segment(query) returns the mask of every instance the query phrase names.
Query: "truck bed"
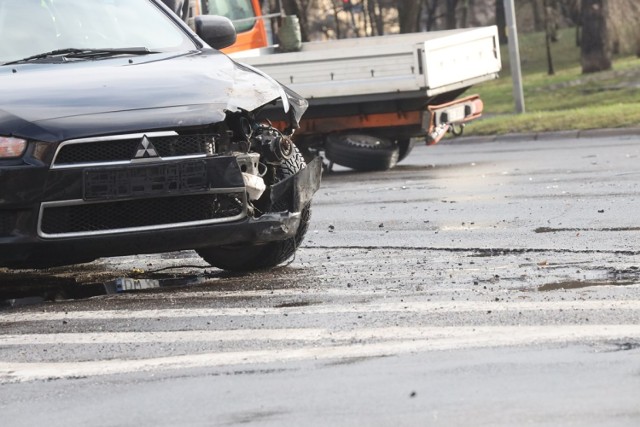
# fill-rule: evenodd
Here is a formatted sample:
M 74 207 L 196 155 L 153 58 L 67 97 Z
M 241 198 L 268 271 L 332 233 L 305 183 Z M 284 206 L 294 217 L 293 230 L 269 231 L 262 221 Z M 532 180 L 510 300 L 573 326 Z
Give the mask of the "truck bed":
M 501 67 L 497 28 L 492 26 L 476 28 L 336 40 L 332 41 L 304 43 L 299 52 L 277 53 L 277 47 L 250 50 L 231 54 L 232 58 L 260 69 L 317 105 L 325 103 L 352 102 L 416 97 L 429 98 L 495 78 Z

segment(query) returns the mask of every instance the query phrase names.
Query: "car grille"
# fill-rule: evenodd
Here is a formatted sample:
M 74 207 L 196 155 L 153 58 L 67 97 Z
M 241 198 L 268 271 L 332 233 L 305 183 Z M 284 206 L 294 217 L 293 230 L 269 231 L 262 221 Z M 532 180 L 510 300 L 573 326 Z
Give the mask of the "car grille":
M 164 197 L 153 199 L 118 201 L 113 202 L 66 204 L 59 205 L 55 203 L 43 204 L 40 223 L 40 234 L 46 237 L 65 237 L 133 231 L 139 231 L 182 226 L 193 224 L 224 222 L 242 218 L 245 214 L 245 194 L 241 192 L 229 193 L 203 194 L 173 197 Z
M 134 160 L 141 147 L 142 140 L 146 137 L 159 157 L 166 158 L 202 155 L 211 155 L 215 150 L 215 135 L 210 134 L 188 135 L 179 135 L 174 132 L 158 132 L 154 133 L 126 135 L 63 142 L 59 147 L 53 162 L 53 167 L 71 167 L 75 165 L 96 164 L 106 164 Z

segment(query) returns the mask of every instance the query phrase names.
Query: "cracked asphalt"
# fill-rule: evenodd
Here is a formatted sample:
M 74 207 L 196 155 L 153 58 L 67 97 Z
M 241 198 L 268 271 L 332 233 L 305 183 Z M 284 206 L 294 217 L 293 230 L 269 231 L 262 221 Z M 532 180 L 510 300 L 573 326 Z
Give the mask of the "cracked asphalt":
M 40 271 L 0 271 L 0 408 L 4 425 L 200 425 L 394 425 L 493 426 L 533 425 L 634 426 L 640 424 L 640 223 L 636 217 L 640 206 L 640 136 L 613 133 L 580 138 L 566 134 L 495 141 L 464 140 L 417 148 L 403 163 L 385 173 L 356 173 L 337 166 L 323 177 L 322 186 L 314 200 L 311 224 L 305 242 L 289 265 L 270 271 L 237 276 L 210 267 L 191 252 L 106 259 L 84 265 Z M 114 293 L 124 283 L 151 289 Z

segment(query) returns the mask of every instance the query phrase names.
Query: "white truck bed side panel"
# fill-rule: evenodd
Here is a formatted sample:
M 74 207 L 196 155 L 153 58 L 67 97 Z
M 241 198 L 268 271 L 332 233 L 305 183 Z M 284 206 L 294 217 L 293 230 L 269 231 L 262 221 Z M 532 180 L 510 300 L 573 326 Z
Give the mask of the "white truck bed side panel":
M 318 98 L 341 97 L 421 91 L 426 95 L 440 88 L 461 84 L 468 80 L 474 83 L 491 78 L 500 68 L 500 59 L 497 50 L 497 31 L 494 27 L 382 36 L 320 42 L 304 43 L 301 52 L 277 53 L 274 48 L 258 49 L 231 54 L 234 59 L 260 69 L 306 98 Z
M 426 84 L 429 89 L 435 89 L 460 82 L 471 80 L 480 76 L 499 72 L 501 68 L 501 61 L 496 27 L 470 29 L 468 32 L 456 34 L 449 37 L 424 42 L 421 47 L 424 60 L 424 69 Z

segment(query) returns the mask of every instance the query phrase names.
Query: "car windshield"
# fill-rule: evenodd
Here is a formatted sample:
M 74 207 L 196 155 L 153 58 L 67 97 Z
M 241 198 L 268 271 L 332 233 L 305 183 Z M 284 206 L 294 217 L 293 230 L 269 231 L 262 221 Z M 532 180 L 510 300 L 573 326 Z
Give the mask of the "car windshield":
M 0 0 L 0 64 L 14 61 L 52 51 L 70 49 L 116 49 L 145 48 L 150 51 L 167 51 L 194 50 L 196 47 L 191 39 L 163 12 L 150 0 Z

